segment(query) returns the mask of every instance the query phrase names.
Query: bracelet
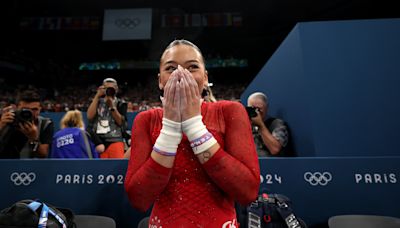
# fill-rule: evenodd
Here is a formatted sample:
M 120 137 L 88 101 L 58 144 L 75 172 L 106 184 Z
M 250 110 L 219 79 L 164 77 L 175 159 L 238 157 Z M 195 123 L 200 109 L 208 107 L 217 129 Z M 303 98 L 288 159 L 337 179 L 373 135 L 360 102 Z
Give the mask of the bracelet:
M 192 141 L 190 141 L 190 145 L 192 148 L 195 147 L 199 146 L 212 138 L 214 136 L 209 132 L 207 131 L 205 134 L 198 138 Z
M 175 156 L 176 154 L 176 152 L 169 152 L 163 151 L 154 146 L 153 147 L 153 151 L 159 154 L 166 156 Z
M 181 141 L 182 138 L 181 123 L 176 122 L 163 118 L 162 122 L 163 126 L 157 139 L 153 147 L 153 150 L 158 153 L 167 156 L 175 156 L 178 146 Z
M 217 143 L 216 139 L 213 136 L 207 129 L 203 122 L 202 121 L 202 117 L 203 116 L 200 115 L 193 117 L 183 122 L 182 123 L 182 128 L 183 132 L 187 135 L 188 138 L 193 151 L 195 155 L 199 154 L 206 151 L 216 143 Z

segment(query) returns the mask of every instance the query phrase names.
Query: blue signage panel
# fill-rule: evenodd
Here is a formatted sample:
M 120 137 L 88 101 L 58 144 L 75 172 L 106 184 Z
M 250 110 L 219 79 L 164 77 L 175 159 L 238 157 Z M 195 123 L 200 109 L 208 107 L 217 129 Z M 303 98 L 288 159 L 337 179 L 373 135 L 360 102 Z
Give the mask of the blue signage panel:
M 292 201 L 295 213 L 309 225 L 326 223 L 329 217 L 341 214 L 371 214 L 400 217 L 400 199 L 397 195 L 400 191 L 400 157 L 365 157 L 351 158 L 347 157 L 331 158 L 260 158 L 261 172 L 261 184 L 260 191 L 270 193 L 280 193 L 289 197 Z M 149 214 L 137 211 L 130 206 L 123 185 L 128 160 L 60 160 L 44 159 L 42 160 L 0 160 L 0 208 L 4 208 L 22 199 L 39 199 L 55 206 L 71 208 L 76 214 L 92 214 L 108 216 L 116 220 L 118 227 L 136 227 L 141 218 Z

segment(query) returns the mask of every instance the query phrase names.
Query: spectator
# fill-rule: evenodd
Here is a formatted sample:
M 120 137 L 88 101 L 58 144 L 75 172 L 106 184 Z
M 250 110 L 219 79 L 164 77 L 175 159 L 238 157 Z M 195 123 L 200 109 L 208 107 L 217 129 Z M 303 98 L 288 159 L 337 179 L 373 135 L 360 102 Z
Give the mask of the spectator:
M 61 120 L 60 125 L 61 130 L 60 130 L 54 134 L 51 150 L 49 157 L 54 158 L 98 158 L 99 156 L 98 152 L 97 152 L 93 143 L 88 134 L 84 129 L 84 126 L 82 114 L 78 109 L 73 111 L 68 111 Z
M 267 96 L 263 93 L 259 92 L 255 92 L 248 97 L 247 103 L 248 107 L 252 107 L 254 112 L 254 116 L 251 115 L 252 129 L 254 140 L 257 148 L 257 152 L 260 157 L 267 156 L 289 156 L 292 151 L 288 151 L 288 141 L 289 139 L 288 128 L 284 121 L 280 119 L 268 116 L 268 108 L 269 104 Z
M 235 200 L 245 205 L 256 199 L 259 189 L 260 179 L 259 164 L 251 132 L 251 127 L 244 108 L 240 103 L 230 101 L 202 102 L 201 94 L 208 82 L 208 77 L 203 56 L 197 46 L 187 40 L 175 40 L 165 50 L 160 60 L 159 87 L 163 92 L 163 108 L 153 109 L 139 113 L 135 119 L 132 131 L 132 148 L 125 183 L 125 188 L 131 203 L 140 210 L 145 211 L 154 203 L 149 221 L 149 227 L 238 227 L 234 205 Z
M 126 120 L 127 107 L 127 103 L 116 96 L 118 91 L 118 85 L 116 80 L 112 78 L 106 78 L 101 86 L 97 90 L 97 92 L 92 101 L 87 111 L 87 117 L 89 122 L 88 131 L 92 134 L 96 134 L 105 146 L 105 151 L 99 155 L 102 158 L 123 158 L 125 149 L 124 138 L 126 134 L 127 118 Z
M 44 158 L 48 156 L 50 146 L 52 139 L 54 129 L 54 125 L 51 119 L 40 116 L 41 106 L 39 94 L 35 91 L 31 90 L 26 90 L 19 96 L 16 108 L 12 106 L 5 107 L 3 110 L 0 122 L 0 158 Z

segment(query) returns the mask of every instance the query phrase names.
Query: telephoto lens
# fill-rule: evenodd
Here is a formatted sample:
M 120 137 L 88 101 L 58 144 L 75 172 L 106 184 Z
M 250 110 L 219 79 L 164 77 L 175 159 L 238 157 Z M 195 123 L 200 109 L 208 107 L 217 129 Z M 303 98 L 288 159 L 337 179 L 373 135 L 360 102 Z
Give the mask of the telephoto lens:
M 30 122 L 33 120 L 33 114 L 31 110 L 27 109 L 20 109 L 15 111 L 15 118 L 13 123 L 14 125 L 18 125 L 19 123 Z
M 107 90 L 105 91 L 107 96 L 114 97 L 116 92 L 116 91 L 113 87 L 109 87 L 105 89 Z
M 247 111 L 249 117 L 252 118 L 257 116 L 256 108 L 252 107 L 246 107 L 246 111 Z

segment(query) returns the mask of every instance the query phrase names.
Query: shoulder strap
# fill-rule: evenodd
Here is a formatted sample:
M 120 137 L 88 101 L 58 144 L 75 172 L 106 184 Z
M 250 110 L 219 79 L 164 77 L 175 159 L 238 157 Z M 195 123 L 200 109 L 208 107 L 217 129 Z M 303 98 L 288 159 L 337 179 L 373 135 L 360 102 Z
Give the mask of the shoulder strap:
M 66 220 L 62 217 L 65 217 L 63 215 L 54 210 L 50 207 L 44 203 L 36 201 L 32 201 L 31 203 L 27 205 L 32 211 L 36 212 L 39 208 L 41 206 L 42 206 L 41 210 L 39 213 L 39 219 L 38 228 L 47 228 L 48 214 L 50 214 L 61 224 L 63 228 L 65 228 L 67 227 Z
M 48 127 L 52 121 L 48 118 L 45 118 L 41 116 L 38 117 L 39 121 L 39 131 Z
M 277 210 L 280 215 L 285 222 L 288 227 L 293 228 L 302 228 L 301 225 L 301 224 L 295 215 L 290 205 L 283 201 L 281 201 L 279 197 L 276 197 L 275 200 L 276 200 Z
M 81 129 L 80 129 L 83 139 L 86 151 L 87 154 L 89 159 L 93 159 L 93 157 L 92 153 L 88 139 L 88 138 L 85 131 Z

